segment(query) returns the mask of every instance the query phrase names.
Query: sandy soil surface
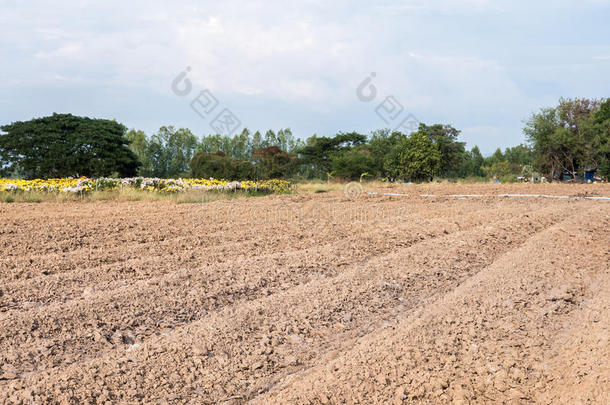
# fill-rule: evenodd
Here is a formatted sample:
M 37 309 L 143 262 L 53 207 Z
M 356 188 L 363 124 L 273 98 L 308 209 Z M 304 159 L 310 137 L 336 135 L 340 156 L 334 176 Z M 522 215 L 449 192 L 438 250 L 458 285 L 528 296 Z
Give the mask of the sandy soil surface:
M 165 202 L 0 204 L 0 403 L 17 404 L 77 403 L 282 404 L 525 403 L 610 404 L 610 200 L 497 197 L 497 193 L 584 196 L 610 196 L 609 185 L 434 185 L 368 190 L 402 192 L 410 197 L 362 194 L 351 201 L 342 193 L 261 197 L 199 204 L 174 204 Z M 418 194 L 487 194 L 484 198 L 422 197 Z

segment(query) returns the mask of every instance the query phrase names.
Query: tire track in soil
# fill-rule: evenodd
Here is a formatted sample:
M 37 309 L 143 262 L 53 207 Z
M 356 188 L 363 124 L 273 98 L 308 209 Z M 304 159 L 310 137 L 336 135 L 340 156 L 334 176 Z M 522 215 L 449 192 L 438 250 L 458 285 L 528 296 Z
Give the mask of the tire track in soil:
M 197 319 L 207 312 L 244 299 L 252 299 L 308 281 L 312 276 L 331 277 L 337 275 L 335 271 L 328 271 L 325 267 L 339 268 L 331 262 L 336 256 L 334 250 L 323 254 L 313 252 L 303 252 L 270 258 L 261 264 L 258 259 L 231 262 L 230 266 L 204 268 L 193 273 L 182 271 L 168 278 L 157 279 L 150 283 L 140 283 L 138 290 L 122 289 L 115 294 L 108 293 L 69 305 L 51 305 L 47 308 L 29 310 L 25 313 L 8 312 L 0 321 L 0 330 L 14 332 L 1 334 L 3 351 L 10 354 L 4 358 L 9 364 L 20 364 L 19 374 L 35 364 L 52 367 L 74 359 L 94 357 L 96 352 L 107 350 L 106 340 L 112 340 L 113 330 L 130 330 L 135 335 L 122 339 L 126 341 L 141 341 L 159 331 L 168 330 Z M 406 244 L 420 243 L 422 238 L 443 236 L 447 229 L 455 231 L 461 227 L 457 225 L 452 229 L 445 221 L 437 219 L 412 228 L 418 234 Z M 360 245 L 348 246 L 355 252 L 365 252 L 367 240 L 358 238 Z M 50 347 L 63 347 L 60 353 L 42 360 L 41 356 L 49 355 Z M 478 218 L 468 226 L 473 227 L 487 220 L 480 214 L 469 214 L 467 218 L 473 215 Z M 277 267 L 282 261 L 306 265 L 283 268 Z M 239 279 L 223 277 L 229 270 L 232 275 L 239 274 Z M 185 285 L 198 285 L 203 282 L 203 286 L 184 290 Z M 79 319 L 80 328 L 75 329 L 73 318 Z M 209 285 L 212 280 L 217 280 L 211 294 L 207 291 L 215 284 Z M 493 219 L 497 216 L 489 211 L 487 219 Z M 435 225 L 440 225 L 435 233 L 426 229 L 435 229 Z M 31 334 L 45 338 L 41 339 L 32 338 Z M 250 270 L 262 267 L 269 270 Z M 336 250 L 343 251 L 340 245 Z M 69 337 L 61 339 L 62 334 Z M 350 263 L 343 262 L 342 267 Z
M 147 256 L 108 265 L 92 267 L 5 283 L 3 287 L 3 295 L 0 299 L 0 312 L 23 310 L 59 302 L 65 303 L 93 292 L 92 284 L 96 292 L 128 287 L 139 281 L 174 273 L 176 266 L 190 271 L 206 265 L 224 262 L 227 248 L 232 247 L 231 258 L 252 257 L 248 254 L 263 244 L 259 239 L 252 239 L 236 246 L 233 242 L 223 244 L 215 243 L 214 248 L 199 250 L 190 248 L 176 254 L 175 250 L 168 261 L 168 253 L 164 250 L 151 257 Z M 341 243 L 355 236 L 348 224 L 346 229 L 337 230 L 337 226 L 329 227 L 329 233 L 336 239 L 321 237 L 325 245 L 317 245 L 315 240 L 305 239 L 301 228 L 296 232 L 290 232 L 290 236 L 299 247 L 279 253 L 266 253 L 279 251 L 278 244 L 265 245 L 265 249 L 259 249 L 257 257 L 278 256 L 297 251 L 314 250 Z M 375 245 L 375 254 L 382 254 L 391 247 L 381 241 L 371 241 L 373 236 L 394 241 L 400 232 L 408 232 L 410 224 L 404 229 L 405 222 L 415 219 L 418 223 L 425 217 L 416 212 L 400 219 L 397 226 L 387 229 L 388 224 L 381 223 L 386 234 L 380 234 L 379 224 L 366 224 L 366 229 L 358 233 L 357 237 L 364 239 Z M 438 226 L 444 226 L 445 230 L 450 229 L 454 221 L 450 216 L 455 214 L 454 207 L 436 211 L 434 215 L 426 215 L 436 220 L 443 218 L 447 220 L 447 224 L 434 224 Z M 498 215 L 512 215 L 512 209 L 489 208 L 466 214 L 459 220 L 468 220 L 470 215 L 483 217 L 492 212 Z M 365 246 L 363 251 L 370 254 L 371 246 Z M 187 242 L 181 246 L 189 246 Z M 376 246 L 382 246 L 381 250 Z
M 254 395 L 265 389 L 281 374 L 287 375 L 314 364 L 321 347 L 330 344 L 323 336 L 338 335 L 337 341 L 355 337 L 374 330 L 380 318 L 393 318 L 397 314 L 385 309 L 403 305 L 405 311 L 441 290 L 454 288 L 455 284 L 471 276 L 514 245 L 525 242 L 529 235 L 558 221 L 559 215 L 544 211 L 515 220 L 503 221 L 468 232 L 459 232 L 403 249 L 398 253 L 369 261 L 366 266 L 359 265 L 335 277 L 317 280 L 271 296 L 224 309 L 196 322 L 177 330 L 168 337 L 154 338 L 135 351 L 117 359 L 101 359 L 71 367 L 55 379 L 55 387 L 48 386 L 51 400 L 61 385 L 66 389 L 76 381 L 103 381 L 108 392 L 91 387 L 91 392 L 112 399 L 120 399 L 115 391 L 108 391 L 117 381 L 117 372 L 139 386 L 156 381 L 157 387 L 139 391 L 148 399 L 167 397 L 177 399 L 162 391 L 171 386 L 180 390 L 179 395 L 192 396 L 198 390 L 197 402 L 207 398 L 211 403 L 232 393 Z M 184 366 L 170 375 L 162 375 L 162 368 L 178 362 Z M 122 390 L 120 400 L 143 399 Z M 406 274 L 403 263 L 408 259 L 417 265 Z M 266 351 L 273 348 L 264 362 L 260 362 L 260 350 Z M 345 322 L 345 330 L 337 333 L 335 324 Z M 343 319 L 347 309 L 355 317 L 348 321 Z M 271 334 L 268 344 L 261 346 L 260 341 Z M 429 254 L 421 255 L 426 248 L 430 248 Z
M 256 398 L 252 403 L 272 404 L 277 403 L 307 404 L 356 402 L 401 404 L 406 403 L 530 403 L 550 393 L 543 403 L 573 403 L 570 395 L 589 403 L 603 403 L 610 390 L 610 383 L 604 373 L 608 368 L 596 355 L 580 358 L 583 340 L 576 338 L 571 341 L 574 352 L 564 353 L 564 347 L 559 347 L 559 353 L 549 349 L 557 346 L 558 336 L 585 323 L 578 308 L 593 302 L 595 316 L 604 316 L 604 325 L 610 325 L 609 314 L 603 311 L 610 303 L 609 288 L 608 252 L 599 249 L 594 242 L 610 243 L 610 215 L 601 221 L 597 206 L 584 212 L 575 212 L 567 219 L 534 236 L 521 246 L 507 252 L 483 270 L 437 300 L 367 336 L 332 360 L 288 377 L 270 391 Z M 590 372 L 593 378 L 575 390 L 567 390 L 568 397 L 549 392 L 557 378 L 557 370 L 547 366 L 550 357 L 557 364 L 557 357 L 563 357 L 563 364 L 576 360 L 585 375 L 569 375 L 561 381 L 579 385 Z M 603 346 L 604 337 L 599 334 L 591 339 L 597 355 L 609 349 Z M 602 326 L 594 326 L 588 333 L 604 330 Z M 571 246 L 568 254 L 564 248 Z

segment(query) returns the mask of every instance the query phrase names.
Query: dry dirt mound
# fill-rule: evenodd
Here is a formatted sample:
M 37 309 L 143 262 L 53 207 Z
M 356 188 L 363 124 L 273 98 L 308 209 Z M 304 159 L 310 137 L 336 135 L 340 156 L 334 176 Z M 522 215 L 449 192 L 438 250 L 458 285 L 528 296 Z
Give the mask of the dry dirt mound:
M 610 343 L 610 204 L 605 201 L 485 198 L 472 199 L 364 196 L 353 202 L 338 193 L 222 201 L 203 205 L 142 202 L 20 205 L 0 205 L 0 250 L 0 403 L 304 403 L 608 403 Z M 442 185 L 442 191 L 460 193 L 465 190 Z M 573 187 L 552 192 L 574 194 Z

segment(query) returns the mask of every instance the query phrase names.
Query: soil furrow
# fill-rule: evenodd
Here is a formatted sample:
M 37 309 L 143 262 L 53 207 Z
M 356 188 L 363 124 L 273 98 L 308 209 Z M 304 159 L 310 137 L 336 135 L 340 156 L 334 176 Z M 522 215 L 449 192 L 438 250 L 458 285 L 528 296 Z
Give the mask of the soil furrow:
M 299 226 L 296 231 L 291 233 L 290 243 L 285 239 L 266 245 L 259 239 L 253 239 L 238 245 L 230 243 L 215 244 L 213 248 L 199 249 L 183 242 L 180 249 L 175 249 L 170 253 L 164 251 L 119 263 L 82 269 L 6 283 L 2 287 L 3 295 L 0 299 L 0 312 L 11 310 L 24 310 L 55 302 L 64 302 L 81 298 L 93 289 L 97 292 L 130 286 L 139 281 L 170 274 L 178 268 L 190 271 L 201 267 L 224 262 L 229 264 L 236 259 L 268 256 L 276 257 L 298 251 L 312 251 L 323 250 L 333 245 L 345 244 L 346 240 L 356 240 L 349 244 L 352 260 L 374 254 L 382 254 L 386 251 L 412 242 L 409 236 L 403 240 L 402 234 L 416 234 L 420 238 L 425 236 L 421 228 L 439 229 L 446 233 L 459 228 L 461 222 L 471 221 L 471 226 L 494 217 L 514 215 L 513 209 L 488 208 L 483 210 L 463 213 L 457 222 L 454 209 L 438 210 L 431 220 L 418 213 L 392 218 L 391 223 L 385 222 L 365 224 L 355 235 L 350 225 L 339 230 L 335 225 L 331 236 L 319 243 L 304 236 L 304 229 Z M 227 258 L 227 251 L 231 251 L 231 257 Z
M 56 366 L 68 358 L 73 359 L 90 358 L 108 349 L 107 344 L 121 338 L 115 336 L 117 332 L 131 335 L 122 339 L 128 342 L 139 342 L 156 333 L 167 331 L 200 318 L 210 311 L 247 299 L 256 299 L 306 282 L 316 277 L 333 277 L 352 264 L 377 253 L 370 248 L 379 245 L 380 241 L 372 238 L 356 238 L 315 250 L 290 252 L 269 257 L 233 260 L 227 265 L 206 267 L 192 270 L 183 269 L 167 277 L 153 278 L 139 283 L 133 288 L 123 288 L 107 292 L 87 291 L 84 299 L 62 305 L 52 304 L 47 307 L 31 309 L 24 313 L 11 311 L 0 318 L 0 348 L 9 353 L 19 346 L 26 357 L 10 358 L 11 364 L 19 364 L 26 373 L 35 364 L 40 368 Z M 441 219 L 418 221 L 408 225 L 410 236 L 402 236 L 400 230 L 393 237 L 391 231 L 382 232 L 386 241 L 397 241 L 387 245 L 392 249 L 415 244 L 465 228 L 470 228 L 497 218 L 497 213 L 488 212 L 486 216 L 480 213 L 466 214 L 468 224 L 460 225 L 457 218 L 450 223 Z M 38 342 L 42 338 L 48 345 L 64 348 L 58 353 L 39 352 Z M 9 336 L 9 331 L 17 332 Z
M 279 196 L 193 204 L 162 202 L 92 202 L 0 205 L 0 404 L 194 403 L 301 403 L 607 403 L 610 390 L 607 361 L 610 320 L 610 204 L 592 200 L 417 197 L 421 194 L 515 194 L 608 195 L 607 186 L 571 185 L 424 185 L 394 186 L 392 190 L 412 197 L 362 196 L 351 202 L 343 193 Z
M 150 212 L 147 216 L 130 212 L 128 216 L 121 215 L 108 224 L 96 219 L 93 223 L 85 218 L 80 219 L 79 232 L 65 229 L 65 224 L 58 223 L 48 229 L 29 229 L 16 231 L 30 222 L 34 228 L 39 226 L 40 218 L 33 218 L 28 222 L 13 223 L 12 228 L 6 220 L 6 227 L 0 235 L 0 244 L 7 255 L 0 259 L 0 275 L 6 280 L 28 279 L 42 275 L 47 276 L 79 271 L 86 267 L 109 265 L 120 265 L 128 260 L 137 260 L 143 257 L 171 255 L 176 245 L 189 246 L 239 254 L 247 254 L 256 240 L 264 238 L 264 243 L 258 243 L 257 250 L 266 249 L 271 252 L 276 244 L 283 242 L 276 237 L 281 233 L 284 238 L 292 235 L 293 239 L 308 240 L 313 244 L 335 236 L 335 229 L 340 231 L 344 223 L 326 222 L 328 226 L 321 235 L 309 232 L 313 229 L 306 219 L 332 202 L 324 200 L 307 207 L 297 204 L 286 204 L 274 210 L 264 206 L 242 206 L 236 203 L 223 208 L 219 206 L 203 215 L 197 215 L 188 210 L 172 212 L 170 217 L 153 211 L 152 216 L 162 217 L 151 224 Z M 370 213 L 383 210 L 391 215 L 401 206 L 406 207 L 405 202 L 400 200 L 388 201 L 383 198 L 366 203 L 365 210 Z M 427 210 L 422 207 L 430 207 L 430 203 L 415 202 L 409 209 L 425 217 L 432 212 L 441 213 L 448 209 Z M 295 234 L 277 231 L 289 215 L 292 223 L 300 223 L 304 227 L 295 229 Z M 67 234 L 74 246 L 56 247 L 56 239 Z M 45 254 L 32 254 L 29 250 L 35 245 L 38 251 L 50 250 Z M 32 235 L 42 235 L 42 240 L 32 240 Z M 238 226 L 240 233 L 230 232 Z M 83 234 L 90 235 L 88 242 Z M 15 246 L 8 246 L 7 242 L 12 242 Z M 349 205 L 349 201 L 338 204 Z M 479 209 L 480 205 L 470 205 Z M 21 234 L 28 236 L 21 239 Z
M 315 280 L 269 297 L 227 308 L 171 334 L 167 339 L 152 340 L 125 357 L 115 360 L 120 371 L 137 379 L 138 373 L 150 374 L 150 369 L 139 367 L 151 360 L 156 364 L 166 364 L 176 360 L 173 356 L 187 356 L 180 361 L 189 365 L 170 376 L 153 375 L 163 383 L 150 395 L 159 395 L 165 387 L 170 386 L 178 379 L 193 378 L 198 384 L 188 385 L 180 394 L 192 396 L 197 389 L 201 391 L 197 399 L 213 402 L 228 396 L 241 394 L 244 399 L 265 390 L 279 377 L 305 367 L 311 367 L 328 347 L 338 349 L 337 345 L 373 331 L 383 320 L 392 318 L 436 294 L 453 287 L 493 261 L 495 257 L 527 239 L 529 235 L 551 225 L 561 217 L 556 214 L 544 212 L 484 226 L 469 232 L 460 232 L 431 241 L 425 241 L 396 253 L 369 261 L 365 266 L 356 266 L 335 277 Z M 98 364 L 107 364 L 111 359 L 104 359 L 87 365 L 87 371 L 95 374 Z M 132 356 L 144 356 L 135 362 L 138 366 L 131 367 Z M 114 400 L 136 400 L 131 397 L 111 397 Z M 73 372 L 83 366 L 69 368 Z M 425 250 L 431 250 L 429 254 L 421 255 Z M 68 381 L 73 377 L 64 376 Z
M 500 402 L 531 403 L 555 376 L 546 366 L 553 345 L 561 331 L 562 321 L 572 323 L 579 315 L 578 309 L 589 298 L 604 290 L 590 288 L 595 283 L 608 283 L 608 253 L 595 247 L 595 241 L 610 242 L 610 220 L 601 220 L 593 209 L 585 213 L 572 213 L 570 218 L 533 237 L 522 246 L 507 253 L 484 270 L 438 300 L 366 337 L 334 359 L 300 374 L 288 377 L 268 393 L 256 398 L 255 403 L 334 403 L 364 401 L 372 403 L 495 403 Z M 590 356 L 586 371 L 597 377 L 592 380 L 605 385 L 584 391 L 573 391 L 583 402 L 603 403 L 610 386 L 602 373 L 608 368 L 594 356 Z M 554 403 L 573 403 L 567 398 L 553 395 Z M 598 354 L 605 350 L 597 339 Z M 563 243 L 572 245 L 567 255 Z M 599 302 L 609 303 L 607 294 Z M 567 379 L 572 381 L 576 376 L 572 375 Z

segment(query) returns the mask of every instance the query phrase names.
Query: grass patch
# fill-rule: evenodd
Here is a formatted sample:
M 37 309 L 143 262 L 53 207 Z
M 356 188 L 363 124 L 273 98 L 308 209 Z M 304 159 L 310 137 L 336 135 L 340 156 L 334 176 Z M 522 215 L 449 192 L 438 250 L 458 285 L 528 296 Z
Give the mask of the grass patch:
M 224 200 L 229 200 L 239 198 L 245 198 L 260 197 L 270 195 L 269 193 L 251 190 L 237 190 L 235 191 L 224 192 L 210 191 L 204 192 L 190 191 L 174 195 L 173 201 L 179 204 L 202 203 Z
M 310 181 L 300 182 L 296 184 L 296 192 L 299 193 L 309 194 L 312 193 L 321 193 L 333 191 L 339 191 L 343 190 L 344 184 L 336 182 L 328 182 L 312 180 Z
M 141 201 L 163 201 L 172 202 L 180 204 L 191 203 L 201 203 L 238 198 L 258 197 L 271 194 L 265 192 L 250 190 L 220 191 L 201 191 L 193 190 L 184 192 L 172 193 L 160 193 L 137 190 L 129 188 L 120 190 L 102 191 L 94 191 L 82 194 L 74 193 L 51 193 L 35 191 L 6 191 L 0 192 L 0 202 L 9 203 L 48 203 L 81 202 L 109 201 L 118 202 Z
M 348 181 L 330 181 L 330 182 L 311 180 L 313 181 L 303 181 L 296 183 L 295 187 L 297 195 L 298 194 L 327 193 L 328 192 L 343 192 Z M 369 181 L 364 181 L 360 184 L 366 189 L 392 189 L 400 186 L 402 183 L 394 183 L 384 182 L 377 180 L 373 180 Z
M 43 193 L 35 192 L 6 192 L 2 191 L 4 192 L 0 192 L 0 201 L 7 203 L 40 203 L 44 201 L 51 201 L 55 197 L 48 196 Z
M 469 176 L 471 177 L 461 178 L 457 178 L 456 181 L 459 184 L 470 184 L 477 183 L 475 184 L 489 183 L 493 180 L 488 179 L 490 178 L 485 177 Z

